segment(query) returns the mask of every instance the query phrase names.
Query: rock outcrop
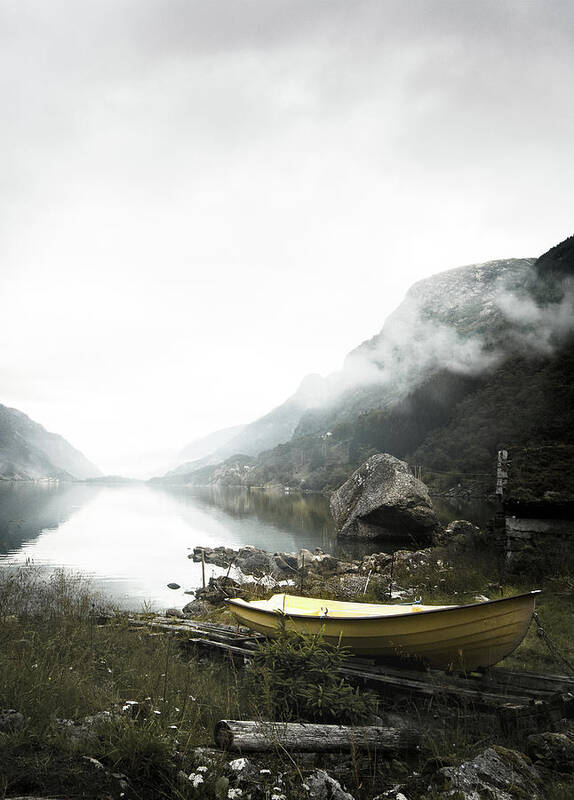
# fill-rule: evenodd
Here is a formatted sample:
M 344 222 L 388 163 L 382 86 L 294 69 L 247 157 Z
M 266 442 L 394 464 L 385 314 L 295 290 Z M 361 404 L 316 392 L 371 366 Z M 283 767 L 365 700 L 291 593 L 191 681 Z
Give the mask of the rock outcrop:
M 470 800 L 487 796 L 493 800 L 513 800 L 518 797 L 540 798 L 541 777 L 533 767 L 528 757 L 521 753 L 498 746 L 488 748 L 474 758 L 455 767 L 451 766 L 441 768 L 432 779 L 427 791 L 437 798 L 449 798 L 458 797 Z
M 378 454 L 371 457 L 355 471 L 347 481 L 331 495 L 331 510 L 340 536 L 364 539 L 382 539 L 409 540 L 419 543 L 430 541 L 439 525 L 426 486 L 413 476 L 407 464 L 388 454 Z

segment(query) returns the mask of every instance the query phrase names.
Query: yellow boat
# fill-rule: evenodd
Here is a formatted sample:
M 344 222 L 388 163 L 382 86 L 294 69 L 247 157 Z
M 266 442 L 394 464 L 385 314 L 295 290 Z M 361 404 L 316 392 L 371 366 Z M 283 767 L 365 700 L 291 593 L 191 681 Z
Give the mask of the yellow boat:
M 280 594 L 275 594 L 269 600 L 246 601 L 239 599 L 228 599 L 230 609 L 241 624 L 268 636 L 277 636 L 283 621 L 287 630 L 322 635 L 326 641 L 348 647 L 358 656 L 415 659 L 433 668 L 471 671 L 492 666 L 510 654 L 521 642 L 529 627 L 535 606 L 535 598 L 540 589 L 524 594 L 466 605 L 438 606 L 415 604 L 389 605 L 345 602 Z

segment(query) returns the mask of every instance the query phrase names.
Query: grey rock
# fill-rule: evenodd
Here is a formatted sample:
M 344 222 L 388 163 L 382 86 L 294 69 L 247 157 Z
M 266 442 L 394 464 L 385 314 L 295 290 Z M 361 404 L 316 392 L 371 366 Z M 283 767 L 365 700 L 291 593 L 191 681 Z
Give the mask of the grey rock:
M 165 614 L 166 617 L 174 617 L 178 618 L 182 615 L 181 614 L 180 610 L 174 607 L 166 609 Z
M 311 800 L 354 800 L 353 796 L 344 790 L 338 781 L 331 777 L 323 770 L 317 769 L 307 777 L 305 782 L 308 787 L 308 795 Z
M 208 602 L 204 600 L 194 600 L 187 604 L 183 607 L 182 612 L 187 615 L 193 616 L 198 615 L 205 615 L 211 613 L 213 610 L 213 606 Z
M 121 707 L 120 713 L 135 719 L 139 716 L 141 711 L 141 707 L 139 701 L 133 700 L 125 700 Z
M 545 733 L 529 735 L 527 742 L 527 753 L 535 761 L 538 766 L 563 773 L 574 773 L 574 741 L 564 733 L 554 732 L 545 732 Z
M 344 484 L 331 494 L 331 511 L 341 536 L 362 539 L 413 539 L 417 542 L 431 540 L 438 527 L 438 523 L 427 488 L 424 484 L 413 476 L 407 464 L 388 454 L 378 454 L 371 457 L 358 468 Z
M 430 794 L 440 800 L 455 796 L 461 800 L 480 800 L 487 797 L 491 800 L 516 800 L 527 797 L 531 800 L 538 800 L 541 796 L 542 779 L 528 757 L 518 752 L 497 746 L 488 748 L 471 760 L 464 762 L 457 766 L 444 767 L 435 773 L 428 788 Z
M 275 553 L 273 557 L 275 568 L 282 574 L 288 577 L 292 577 L 297 571 L 298 567 L 297 555 L 286 553 Z
M 177 590 L 177 589 L 181 588 L 180 584 L 173 582 L 171 582 L 167 584 L 167 587 L 173 590 Z
M 23 714 L 14 709 L 0 709 L 0 733 L 10 733 L 22 728 L 25 722 L 25 719 Z
M 448 524 L 444 530 L 435 532 L 435 544 L 440 545 L 445 545 L 451 542 L 458 543 L 462 543 L 466 540 L 470 540 L 480 534 L 480 529 L 467 520 L 454 520 Z
M 337 571 L 339 563 L 336 558 L 328 554 L 319 554 L 313 556 L 310 566 L 313 571 L 323 575 L 328 574 L 332 574 Z
M 367 574 L 371 572 L 378 573 L 382 572 L 390 565 L 393 560 L 393 556 L 382 552 L 380 553 L 374 553 L 363 557 L 360 567 L 360 572 Z
M 372 799 L 374 800 L 410 800 L 404 793 L 399 785 L 397 785 L 379 795 Z
M 314 555 L 311 551 L 303 547 L 299 552 L 297 558 L 298 567 L 307 566 L 313 561 Z
M 222 567 L 227 568 L 234 559 L 237 554 L 232 549 L 221 546 L 216 548 L 205 547 L 197 546 L 188 557 L 195 562 L 201 562 L 203 552 L 203 560 L 207 563 Z
M 261 551 L 255 551 L 247 556 L 246 558 L 238 557 L 237 564 L 243 573 L 251 575 L 262 575 L 271 573 L 274 569 L 274 561 L 270 555 Z
M 97 739 L 101 726 L 107 723 L 115 717 L 121 715 L 121 709 L 113 711 L 101 711 L 85 717 L 81 720 L 60 719 L 56 719 L 54 724 L 59 734 L 67 736 L 70 740 L 79 746 L 83 746 L 91 744 Z
M 240 757 L 229 762 L 230 775 L 240 787 L 255 782 L 259 783 L 260 778 L 259 773 L 259 768 L 250 760 L 244 757 Z
M 82 756 L 82 759 L 86 761 L 98 771 L 104 771 L 105 767 L 99 760 L 89 756 Z
M 317 548 L 314 553 L 306 549 L 301 549 L 297 557 L 298 570 L 304 569 L 306 573 L 311 572 L 321 575 L 333 574 L 339 570 L 341 566 L 340 562 L 333 556 L 325 553 Z

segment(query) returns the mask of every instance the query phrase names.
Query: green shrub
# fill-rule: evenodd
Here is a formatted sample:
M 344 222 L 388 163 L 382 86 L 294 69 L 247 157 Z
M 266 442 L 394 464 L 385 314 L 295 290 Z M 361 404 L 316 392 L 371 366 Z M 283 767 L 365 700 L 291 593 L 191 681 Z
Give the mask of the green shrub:
M 350 653 L 343 648 L 332 646 L 317 636 L 287 632 L 283 630 L 278 637 L 261 645 L 255 655 L 250 670 L 250 680 L 254 696 L 263 700 L 268 713 L 272 718 L 284 721 L 301 721 L 346 724 L 357 724 L 368 720 L 377 710 L 377 697 L 369 692 L 360 692 L 339 676 L 338 670 Z

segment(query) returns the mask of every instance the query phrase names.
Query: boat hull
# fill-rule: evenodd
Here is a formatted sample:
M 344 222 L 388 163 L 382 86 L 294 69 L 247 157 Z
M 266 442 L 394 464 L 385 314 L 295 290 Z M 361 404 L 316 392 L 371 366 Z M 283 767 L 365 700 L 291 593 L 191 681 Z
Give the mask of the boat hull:
M 397 613 L 397 606 L 380 606 L 381 614 L 346 616 L 320 616 L 286 610 L 260 607 L 241 600 L 229 600 L 230 609 L 239 622 L 256 631 L 272 637 L 278 635 L 283 623 L 287 630 L 320 635 L 328 642 L 349 647 L 357 656 L 369 656 L 384 659 L 416 659 L 433 668 L 470 671 L 491 666 L 509 655 L 520 643 L 528 630 L 534 609 L 536 592 L 469 605 L 433 608 L 427 606 L 417 612 L 416 606 L 407 606 L 405 613 Z M 384 613 L 385 608 L 393 609 L 389 616 Z M 356 604 L 358 611 L 363 604 Z M 354 606 L 350 603 L 337 605 Z

